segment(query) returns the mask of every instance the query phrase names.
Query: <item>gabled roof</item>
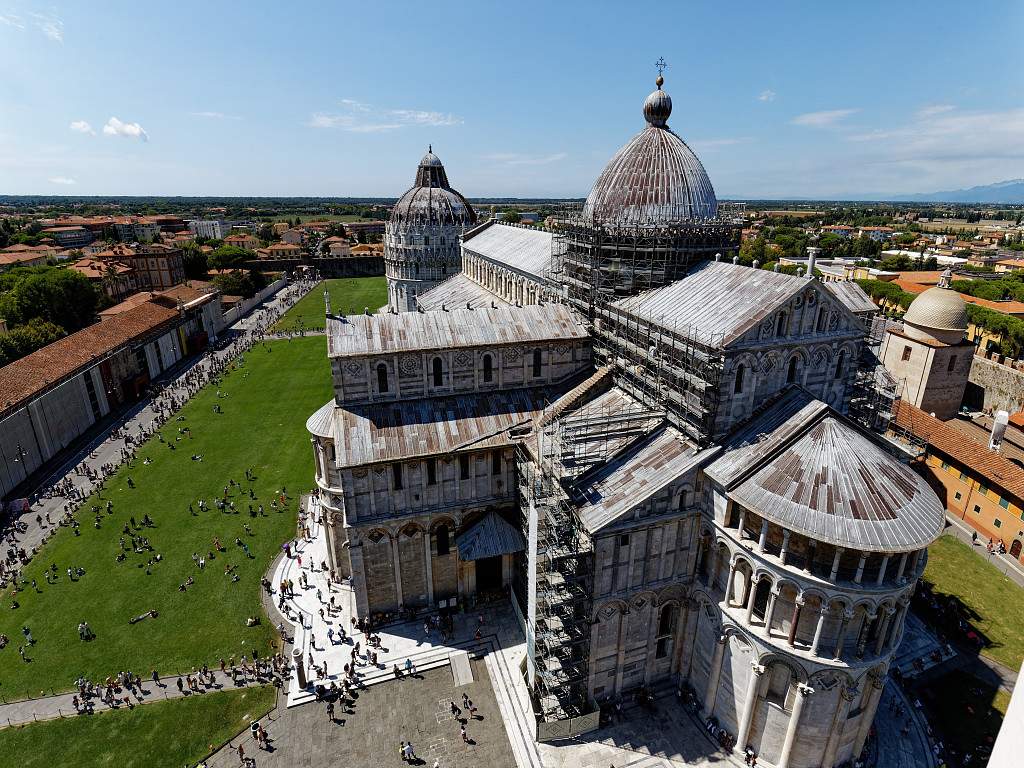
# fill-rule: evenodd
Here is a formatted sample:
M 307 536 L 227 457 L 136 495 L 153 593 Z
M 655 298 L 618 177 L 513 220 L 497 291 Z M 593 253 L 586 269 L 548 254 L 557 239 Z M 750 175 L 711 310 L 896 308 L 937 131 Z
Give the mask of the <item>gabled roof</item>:
M 822 290 L 819 283 L 796 276 L 721 262 L 703 262 L 683 279 L 615 302 L 615 306 L 670 328 L 677 327 L 681 333 L 695 333 L 708 338 L 713 346 L 727 346 L 792 299 L 796 294 L 806 290 Z
M 589 338 L 586 330 L 565 305 L 548 304 L 517 307 L 502 304 L 496 308 L 465 309 L 424 313 L 410 312 L 397 314 L 359 315 L 327 319 L 328 357 L 335 358 L 420 350 L 491 346 L 562 340 L 583 340 Z
M 822 282 L 823 287 L 834 296 L 855 315 L 860 315 L 879 312 L 879 308 L 865 291 L 854 280 L 842 280 Z
M 338 467 L 385 463 L 420 456 L 444 456 L 464 449 L 506 445 L 512 442 L 507 432 L 511 427 L 532 421 L 547 404 L 566 390 L 557 387 L 409 401 L 394 403 L 334 408 L 334 436 L 336 448 L 336 463 Z M 308 423 L 314 429 L 323 429 L 315 414 Z
M 998 487 L 1020 500 L 1024 500 L 1024 470 L 1002 455 L 988 449 L 987 445 L 973 439 L 959 430 L 941 421 L 906 401 L 898 400 L 895 405 L 895 424 L 927 442 L 931 448 L 947 456 L 977 475 L 985 479 L 991 487 Z
M 551 262 L 553 234 L 549 231 L 523 226 L 517 226 L 491 221 L 466 233 L 462 239 L 463 249 L 489 260 L 537 277 L 543 277 Z
M 459 559 L 463 561 L 476 560 L 507 554 L 512 554 L 525 549 L 525 542 L 518 529 L 492 510 L 464 531 L 456 536 L 456 544 L 459 554 Z
M 493 304 L 507 305 L 505 301 L 472 279 L 464 273 L 459 273 L 431 289 L 419 295 L 416 300 L 417 307 L 426 311 L 440 310 L 443 306 L 448 309 L 465 308 L 468 304 L 473 308 L 489 307 Z
M 704 470 L 711 479 L 721 484 L 730 499 L 779 525 L 819 541 L 860 551 L 895 553 L 924 548 L 940 535 L 944 524 L 944 508 L 924 479 L 882 446 L 879 441 L 804 391 L 792 388 L 724 441 L 725 453 Z
M 586 500 L 579 508 L 578 514 L 588 532 L 593 533 L 614 524 L 648 499 L 697 466 L 705 456 L 678 431 L 669 427 L 661 427 L 624 451 L 593 472 L 583 477 L 576 487 Z

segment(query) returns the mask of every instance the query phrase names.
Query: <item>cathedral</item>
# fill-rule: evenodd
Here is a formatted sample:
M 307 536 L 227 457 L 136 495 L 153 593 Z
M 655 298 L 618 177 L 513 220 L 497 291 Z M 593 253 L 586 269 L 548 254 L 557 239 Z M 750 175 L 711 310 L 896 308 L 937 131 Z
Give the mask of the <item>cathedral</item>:
M 829 283 L 736 263 L 741 223 L 717 198 L 701 161 L 668 125 L 673 105 L 660 77 L 643 106 L 644 127 L 607 163 L 580 213 L 542 229 L 487 221 L 480 224 L 431 151 L 421 160 L 415 185 L 397 204 L 386 233 L 389 310 L 376 315 L 328 316 L 326 333 L 335 396 L 308 420 L 332 568 L 351 582 L 358 615 L 385 620 L 403 610 L 461 609 L 485 595 L 505 597 L 520 622 L 528 650 L 527 676 L 539 740 L 576 736 L 596 727 L 599 705 L 638 689 L 682 691 L 764 765 L 780 768 L 831 768 L 861 755 L 927 552 L 943 526 L 943 505 L 899 449 L 877 434 L 882 415 L 865 408 L 865 296 L 854 283 Z

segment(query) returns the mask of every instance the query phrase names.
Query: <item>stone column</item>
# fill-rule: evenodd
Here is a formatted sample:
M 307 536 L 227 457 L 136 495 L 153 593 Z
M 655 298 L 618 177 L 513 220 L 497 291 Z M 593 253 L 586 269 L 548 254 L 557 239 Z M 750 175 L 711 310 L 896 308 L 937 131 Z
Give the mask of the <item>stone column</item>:
M 789 529 L 783 529 L 783 540 L 779 556 L 780 562 L 785 566 L 791 533 Z
M 747 610 L 746 621 L 748 626 L 752 626 L 754 609 L 756 601 L 756 595 L 760 580 L 755 582 L 753 579 L 753 575 L 751 575 L 749 593 L 747 604 Z
M 758 551 L 763 554 L 765 552 L 767 539 L 769 528 L 769 522 L 766 518 L 762 519 L 762 524 L 758 544 Z
M 431 541 L 432 535 L 429 530 L 423 531 L 424 545 L 425 571 L 425 575 L 428 603 L 428 607 L 433 608 L 434 604 L 434 591 L 432 577 L 432 545 Z
M 720 635 L 717 639 L 711 664 L 707 690 L 706 689 L 703 705 L 703 709 L 705 717 L 709 717 L 713 714 L 723 662 L 725 646 L 728 641 L 728 637 L 724 635 Z
M 735 558 L 730 565 L 725 591 L 724 602 L 726 607 L 731 606 L 734 589 L 734 580 L 736 572 L 736 568 L 737 564 Z
M 815 690 L 801 682 L 797 687 L 797 693 L 788 724 L 782 749 L 778 760 L 775 768 L 788 768 L 791 754 L 796 738 L 805 701 Z
M 762 676 L 766 668 L 755 661 L 751 661 L 751 674 L 748 680 L 748 684 L 736 738 L 736 745 L 740 750 L 744 750 L 748 742 L 749 732 L 758 698 L 758 693 Z
M 404 599 L 401 578 L 401 566 L 400 559 L 398 538 L 401 534 L 397 532 L 391 540 L 393 557 L 394 576 L 397 600 L 399 607 L 404 606 Z
M 843 552 L 843 548 L 837 547 L 835 553 L 829 579 L 831 581 L 836 581 L 839 569 L 841 556 Z
M 791 647 L 795 647 L 795 639 L 803 605 L 805 601 L 802 595 L 797 595 L 794 602 L 794 608 L 791 619 L 791 627 L 788 636 L 788 643 Z
M 904 574 L 908 558 L 908 553 L 904 551 L 901 555 L 896 576 L 896 583 L 900 585 L 904 584 L 906 581 Z
M 807 552 L 803 570 L 810 574 L 812 571 L 812 567 L 816 551 L 817 543 L 813 540 L 808 540 L 807 547 Z
M 746 509 L 741 507 L 739 514 L 737 532 L 737 541 L 742 541 L 743 535 L 743 531 L 745 523 L 746 517 Z
M 901 603 L 897 611 L 897 615 L 892 625 L 892 631 L 889 644 L 889 650 L 896 650 L 901 633 L 901 631 L 909 605 L 909 603 Z
M 763 630 L 763 634 L 766 638 L 770 637 L 771 625 L 776 604 L 779 593 L 774 587 L 770 593 L 768 604 L 766 608 L 764 624 Z
M 621 691 L 624 672 L 625 642 L 629 612 L 628 607 L 619 614 L 619 625 L 618 629 L 616 665 L 615 670 L 616 672 L 614 693 L 617 694 Z
M 861 553 L 858 562 L 858 564 L 854 580 L 855 583 L 860 584 L 862 579 L 866 563 L 867 557 L 866 553 Z
M 857 644 L 856 653 L 857 659 L 862 658 L 865 652 L 867 642 L 871 628 L 874 623 L 878 618 L 878 614 L 865 615 L 859 635 Z
M 837 634 L 834 657 L 835 661 L 841 659 L 843 654 L 843 646 L 848 625 L 853 616 L 853 612 L 849 610 L 845 610 L 843 614 L 839 630 Z
M 811 655 L 818 655 L 823 629 L 826 621 L 831 613 L 831 609 L 828 604 L 822 603 L 819 608 L 817 623 L 810 650 Z
M 862 752 L 872 724 L 874 719 L 875 710 L 884 685 L 884 677 L 870 677 L 870 682 L 866 683 L 872 687 L 862 713 L 858 731 L 854 742 L 852 755 L 855 760 L 859 758 Z
M 847 714 L 852 703 L 858 694 L 858 688 L 843 685 L 840 690 L 840 695 L 832 721 L 821 764 L 822 768 L 834 768 L 835 758 L 838 747 L 847 719 Z
M 883 583 L 889 561 L 891 556 L 886 554 L 883 559 L 880 567 L 878 576 L 876 580 L 876 585 L 880 585 Z
M 892 619 L 896 612 L 896 609 L 890 606 L 886 606 L 886 611 L 878 631 L 874 651 L 875 656 L 882 654 L 885 643 L 887 631 Z

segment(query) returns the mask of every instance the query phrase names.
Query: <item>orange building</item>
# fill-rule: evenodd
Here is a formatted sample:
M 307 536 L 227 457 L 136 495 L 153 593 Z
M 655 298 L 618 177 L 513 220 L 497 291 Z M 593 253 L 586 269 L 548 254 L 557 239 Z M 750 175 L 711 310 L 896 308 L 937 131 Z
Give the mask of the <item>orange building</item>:
M 1024 546 L 1024 470 L 1008 457 L 989 449 L 987 444 L 901 400 L 896 403 L 892 430 L 895 436 L 912 436 L 926 445 L 924 460 L 929 482 L 944 503 L 949 514 L 954 515 L 975 529 L 983 540 L 1001 541 L 1012 556 L 1020 560 Z

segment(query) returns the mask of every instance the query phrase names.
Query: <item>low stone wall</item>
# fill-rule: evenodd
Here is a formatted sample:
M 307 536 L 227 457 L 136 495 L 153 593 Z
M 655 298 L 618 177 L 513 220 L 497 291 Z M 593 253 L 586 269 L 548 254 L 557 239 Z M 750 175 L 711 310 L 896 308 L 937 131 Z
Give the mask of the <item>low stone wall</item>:
M 972 384 L 984 390 L 983 408 L 987 411 L 1006 410 L 1012 414 L 1024 409 L 1024 372 L 1013 367 L 976 355 L 973 360 L 968 380 Z
M 278 271 L 293 274 L 298 267 L 304 265 L 313 267 L 325 278 L 384 276 L 384 264 L 382 256 L 354 256 L 350 257 L 303 259 L 270 259 L 246 262 L 242 265 L 248 269 L 254 269 L 262 271 Z

